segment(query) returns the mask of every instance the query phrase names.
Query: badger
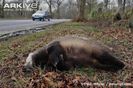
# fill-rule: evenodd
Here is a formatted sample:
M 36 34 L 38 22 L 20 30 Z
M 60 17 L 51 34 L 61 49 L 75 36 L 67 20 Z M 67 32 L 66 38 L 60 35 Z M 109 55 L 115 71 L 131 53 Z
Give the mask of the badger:
M 83 37 L 67 36 L 62 38 L 56 39 L 40 49 L 37 50 L 29 54 L 24 65 L 23 72 L 29 71 L 35 67 L 35 66 L 40 67 L 41 67 L 42 70 L 44 67 L 50 69 L 54 70 L 56 69 L 61 71 L 68 70 L 72 68 L 84 66 L 82 67 L 92 67 L 94 68 L 103 70 L 108 71 L 117 71 L 121 69 L 125 66 L 123 62 L 118 59 L 114 56 L 109 48 L 103 44 L 95 41 L 95 40 Z

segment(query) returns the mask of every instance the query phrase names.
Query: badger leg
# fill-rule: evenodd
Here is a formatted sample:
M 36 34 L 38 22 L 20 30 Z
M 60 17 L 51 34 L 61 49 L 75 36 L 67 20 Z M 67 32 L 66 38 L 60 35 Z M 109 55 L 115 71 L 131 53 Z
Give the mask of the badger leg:
M 56 67 L 59 62 L 59 58 L 60 60 L 58 52 L 53 51 L 53 53 L 52 51 L 49 55 L 49 58 L 46 66 L 46 70 L 51 71 L 56 70 Z
M 94 64 L 95 69 L 96 68 L 105 70 L 110 71 L 117 71 L 121 69 L 125 66 L 124 63 L 119 60 L 107 52 L 105 52 L 101 55 L 93 55 L 93 56 L 99 63 Z
M 56 51 L 57 52 L 52 52 L 49 56 L 49 60 L 47 64 L 49 65 L 47 67 L 53 70 L 57 70 L 57 69 L 61 71 L 68 70 L 72 67 L 72 66 L 71 62 L 65 61 L 63 60 L 66 58 L 63 54 L 63 57 L 61 57 L 62 54 Z
M 47 67 L 50 68 L 54 69 L 53 70 L 57 69 L 58 64 L 63 64 L 60 62 L 64 62 L 62 60 L 61 54 L 62 55 L 63 50 L 62 49 L 58 43 L 59 42 L 56 42 L 46 50 L 48 50 L 49 59 L 48 57 Z
M 65 71 L 70 70 L 73 66 L 71 62 L 66 61 L 62 61 L 58 63 L 60 64 L 57 65 L 57 69 L 61 71 Z

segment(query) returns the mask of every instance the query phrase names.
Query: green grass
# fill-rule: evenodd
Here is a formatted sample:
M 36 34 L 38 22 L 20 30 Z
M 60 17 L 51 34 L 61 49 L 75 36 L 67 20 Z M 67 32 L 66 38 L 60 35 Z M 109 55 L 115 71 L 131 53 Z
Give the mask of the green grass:
M 79 68 L 75 68 L 75 70 L 71 70 L 70 72 L 74 74 L 78 74 L 77 73 L 81 75 L 87 75 L 89 77 L 93 76 L 95 74 L 95 70 L 92 68 L 86 68 L 83 67 Z
M 5 72 L 0 75 L 0 79 L 4 79 L 3 83 L 9 85 L 6 76 L 1 75 L 3 74 L 9 76 L 15 76 L 16 80 L 18 80 L 18 82 L 15 82 L 16 88 L 18 88 L 18 86 L 21 88 L 20 86 L 26 86 L 26 85 L 32 77 L 23 75 L 21 71 L 20 70 L 22 67 L 28 54 L 33 51 L 44 46 L 51 41 L 57 38 L 62 37 L 68 35 L 72 35 L 81 36 L 89 38 L 92 38 L 101 42 L 102 43 L 107 45 L 113 47 L 113 51 L 117 57 L 126 62 L 127 60 L 129 65 L 132 64 L 133 54 L 132 55 L 133 47 L 133 40 L 132 33 L 127 33 L 127 31 L 126 30 L 106 29 L 98 29 L 97 27 L 93 26 L 91 26 L 87 23 L 80 23 L 72 22 L 68 22 L 66 23 L 62 23 L 60 24 L 47 27 L 45 30 L 40 32 L 17 37 L 11 38 L 6 41 L 4 41 L 0 42 L 0 65 L 2 65 L 2 68 L 8 68 L 10 72 L 11 71 L 15 71 L 16 74 L 15 75 L 11 75 L 13 74 L 9 72 Z M 91 68 L 78 68 L 71 70 L 64 73 L 74 74 L 78 74 L 83 76 L 85 75 L 89 77 L 92 81 L 101 82 L 109 81 L 111 82 L 115 82 L 119 80 L 123 80 L 123 77 L 127 77 L 124 80 L 124 81 L 130 79 L 131 81 L 131 75 L 127 75 L 129 74 L 133 74 L 132 69 L 133 68 L 127 68 L 122 71 L 118 73 L 113 73 L 101 71 Z M 39 74 L 42 74 L 42 72 L 43 71 L 39 70 Z M 10 77 L 8 80 L 11 80 Z M 19 73 L 16 71 L 20 71 Z M 117 34 L 118 36 L 118 37 L 116 36 Z M 115 38 L 117 37 L 118 39 Z M 119 32 L 120 30 L 120 34 Z
M 4 58 L 13 54 L 14 53 L 23 53 L 34 50 L 35 48 L 39 46 L 40 42 L 41 43 L 45 44 L 49 42 L 45 41 L 47 42 L 44 41 L 40 41 L 42 40 L 46 37 L 57 36 L 57 37 L 61 35 L 58 35 L 58 32 L 62 31 L 61 32 L 64 30 L 65 31 L 73 30 L 76 31 L 80 30 L 91 31 L 98 31 L 94 28 L 89 26 L 84 24 L 85 23 L 63 23 L 60 25 L 56 25 L 48 27 L 45 31 L 40 32 L 36 33 L 23 36 L 22 36 L 11 38 L 6 41 L 4 41 L 0 42 L 0 60 Z
M 4 64 L 3 60 L 6 59 L 14 58 L 15 55 L 19 57 L 22 55 L 28 54 L 30 52 L 36 50 L 36 49 L 44 46 L 52 40 L 56 38 L 61 37 L 67 35 L 76 35 L 83 36 L 83 34 L 89 32 L 87 33 L 92 32 L 98 32 L 98 30 L 94 27 L 92 27 L 83 23 L 69 22 L 71 23 L 64 23 L 57 25 L 55 25 L 47 27 L 45 31 L 40 32 L 26 35 L 22 36 L 20 36 L 8 39 L 9 40 L 0 42 L 0 60 L 2 64 Z M 95 71 L 91 68 L 86 69 L 82 68 L 80 69 L 75 69 L 73 73 L 85 74 L 89 76 L 93 76 L 93 75 Z M 21 60 L 20 63 L 22 63 Z

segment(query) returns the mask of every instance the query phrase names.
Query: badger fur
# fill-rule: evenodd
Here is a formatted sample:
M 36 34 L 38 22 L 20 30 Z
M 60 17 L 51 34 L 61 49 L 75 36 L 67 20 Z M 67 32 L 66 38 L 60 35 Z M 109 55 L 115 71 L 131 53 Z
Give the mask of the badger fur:
M 75 37 L 69 36 L 71 37 L 65 37 L 58 39 L 55 40 L 51 42 L 44 47 L 34 52 L 29 54 L 28 58 L 26 60 L 25 66 L 25 70 L 32 68 L 34 67 L 32 66 L 39 66 L 42 68 L 44 68 L 45 65 L 47 69 L 48 68 L 50 67 L 53 69 L 57 69 L 61 71 L 65 70 L 69 70 L 71 68 L 85 66 L 83 67 L 88 67 L 90 66 L 94 68 L 100 69 L 108 71 L 117 71 L 121 69 L 125 66 L 124 63 L 119 60 L 115 57 L 113 55 L 108 47 L 95 41 L 94 40 L 82 37 Z

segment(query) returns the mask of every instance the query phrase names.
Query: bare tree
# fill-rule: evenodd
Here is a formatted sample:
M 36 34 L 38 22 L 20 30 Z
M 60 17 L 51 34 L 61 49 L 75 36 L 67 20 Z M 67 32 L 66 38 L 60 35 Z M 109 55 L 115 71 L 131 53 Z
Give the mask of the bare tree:
M 69 16 L 69 18 L 73 18 L 77 13 L 77 7 L 76 9 L 77 5 L 76 7 L 76 2 L 72 0 L 68 0 L 68 12 L 66 12 L 70 14 L 68 14 Z
M 130 9 L 133 9 L 133 0 L 126 0 L 126 5 L 130 7 Z
M 104 0 L 104 6 L 107 11 L 108 8 L 109 0 Z
M 126 0 L 117 0 L 118 6 L 118 12 L 122 14 L 123 12 L 124 14 L 125 10 Z
M 123 4 L 122 3 L 123 0 L 117 0 L 118 6 L 118 12 L 121 12 Z
M 77 3 L 79 11 L 78 14 L 79 12 L 78 16 L 78 20 L 81 21 L 85 19 L 85 10 L 86 0 L 77 0 Z
M 4 18 L 4 10 L 5 0 L 2 1 L 1 13 L 1 17 Z
M 86 0 L 86 2 L 88 6 L 89 11 L 91 11 L 92 7 L 92 0 Z
M 125 8 L 126 0 L 123 0 L 123 12 L 125 12 Z
M 77 14 L 78 11 L 76 2 L 73 0 L 69 0 L 63 3 L 62 4 L 60 8 L 60 14 L 61 18 L 70 18 L 68 19 L 74 18 Z
M 60 18 L 60 7 L 62 3 L 64 0 L 56 0 L 57 8 L 57 18 Z
M 49 10 L 51 17 L 53 17 L 52 8 L 52 6 L 54 2 L 53 0 L 45 0 L 45 1 L 47 4 L 49 8 Z
M 87 6 L 90 13 L 94 7 L 95 9 L 95 7 L 97 4 L 97 0 L 86 0 Z
M 125 10 L 126 0 L 117 0 L 118 8 L 117 12 L 114 16 L 114 19 L 112 20 L 116 21 L 120 20 L 124 17 L 122 17 L 124 12 L 125 12 Z
M 2 8 L 1 0 L 0 1 L 0 18 L 2 14 L 2 10 L 1 12 Z

